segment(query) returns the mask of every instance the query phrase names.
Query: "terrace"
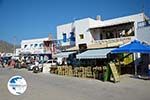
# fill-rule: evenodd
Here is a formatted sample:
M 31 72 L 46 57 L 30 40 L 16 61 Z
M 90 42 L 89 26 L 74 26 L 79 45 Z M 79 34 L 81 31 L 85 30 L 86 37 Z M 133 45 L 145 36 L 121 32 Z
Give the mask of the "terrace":
M 119 46 L 123 44 L 125 44 L 134 39 L 135 37 L 135 35 L 134 22 L 127 22 L 129 23 L 114 24 L 115 25 L 104 26 L 93 28 L 91 28 L 89 29 L 93 38 L 92 42 L 91 40 L 92 44 L 88 46 L 90 47 L 88 48 L 93 48 L 97 47 L 99 48 L 104 47 L 108 47 Z

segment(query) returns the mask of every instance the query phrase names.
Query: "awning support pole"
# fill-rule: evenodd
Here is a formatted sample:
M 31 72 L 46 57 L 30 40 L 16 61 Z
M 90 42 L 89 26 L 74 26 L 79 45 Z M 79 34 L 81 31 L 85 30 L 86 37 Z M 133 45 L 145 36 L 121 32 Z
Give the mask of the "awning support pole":
M 134 55 L 134 65 L 135 73 L 135 77 L 137 74 L 137 53 L 133 53 Z

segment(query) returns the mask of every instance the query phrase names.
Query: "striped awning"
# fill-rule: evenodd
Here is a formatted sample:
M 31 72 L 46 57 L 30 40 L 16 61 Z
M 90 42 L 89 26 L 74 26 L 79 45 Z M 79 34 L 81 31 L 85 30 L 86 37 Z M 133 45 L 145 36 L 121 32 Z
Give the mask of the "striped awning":
M 76 53 L 73 51 L 71 52 L 62 52 L 55 55 L 57 57 L 59 57 L 68 58 L 70 54 Z
M 107 58 L 107 54 L 111 52 L 111 50 L 116 49 L 114 48 L 109 48 L 105 49 L 101 49 L 89 50 L 86 51 L 77 55 L 77 57 L 76 55 L 77 59 L 96 59 L 103 58 Z

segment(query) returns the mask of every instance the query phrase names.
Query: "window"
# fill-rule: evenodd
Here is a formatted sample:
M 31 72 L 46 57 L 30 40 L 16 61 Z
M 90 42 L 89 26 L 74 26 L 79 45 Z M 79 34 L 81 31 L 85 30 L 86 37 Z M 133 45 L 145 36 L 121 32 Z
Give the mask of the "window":
M 101 32 L 100 34 L 100 40 L 104 39 L 103 38 L 103 36 Z
M 87 48 L 87 44 L 85 43 L 83 44 L 79 44 L 78 47 L 79 45 L 79 50 L 82 51 L 86 50 Z
M 71 41 L 75 41 L 75 37 L 74 32 L 70 32 L 70 36 L 71 34 L 70 39 Z
M 43 43 L 39 44 L 40 49 L 42 46 L 43 48 Z
M 34 47 L 37 47 L 38 45 L 39 44 L 34 44 Z
M 32 44 L 29 46 L 32 47 L 34 45 Z
M 53 61 L 53 63 L 57 63 L 57 61 Z
M 24 45 L 24 48 L 28 47 L 26 46 L 28 45 Z
M 80 39 L 84 39 L 84 35 L 82 34 L 79 35 Z
M 66 42 L 67 41 L 67 37 L 66 33 L 63 33 L 63 42 Z
M 52 63 L 52 61 L 48 61 L 47 63 Z

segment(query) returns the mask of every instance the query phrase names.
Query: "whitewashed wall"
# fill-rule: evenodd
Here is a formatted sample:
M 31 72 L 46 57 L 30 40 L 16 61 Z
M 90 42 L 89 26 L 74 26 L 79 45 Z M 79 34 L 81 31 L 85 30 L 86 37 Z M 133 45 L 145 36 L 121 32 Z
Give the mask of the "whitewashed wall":
M 72 28 L 72 25 L 74 22 L 75 30 L 76 46 L 78 46 L 78 44 L 86 43 L 88 45 L 93 43 L 91 42 L 95 39 L 94 38 L 97 40 L 100 39 L 99 33 L 96 33 L 95 31 L 94 35 L 91 35 L 90 31 L 89 30 L 88 32 L 89 28 L 102 27 L 107 26 L 114 25 L 122 23 L 130 22 L 134 22 L 135 33 L 135 37 L 137 37 L 137 23 L 143 21 L 144 21 L 144 16 L 146 16 L 142 13 L 138 13 L 140 14 L 131 15 L 123 17 L 116 18 L 108 20 L 103 20 L 105 21 L 99 20 L 95 20 L 91 18 L 87 18 L 79 20 L 77 20 L 71 23 L 61 25 L 57 26 L 57 39 L 60 40 L 58 39 L 63 39 L 63 35 L 61 34 L 66 33 L 68 39 L 70 37 L 70 33 Z M 79 35 L 81 34 L 84 34 L 84 39 L 80 39 Z M 64 45 L 69 45 L 69 42 L 65 42 L 65 43 L 62 44 Z
M 41 38 L 37 39 L 23 40 L 21 42 L 21 50 L 24 52 L 39 53 L 44 53 L 44 47 L 42 46 L 43 47 L 38 46 L 44 42 L 42 41 L 48 40 L 48 38 Z M 35 44 L 37 44 L 37 47 L 34 47 Z M 25 49 L 24 46 L 27 45 L 27 46 Z M 33 46 L 31 46 L 32 43 Z
M 137 39 L 138 39 L 147 43 L 150 45 L 150 26 L 146 26 L 148 27 L 139 28 L 137 31 Z

